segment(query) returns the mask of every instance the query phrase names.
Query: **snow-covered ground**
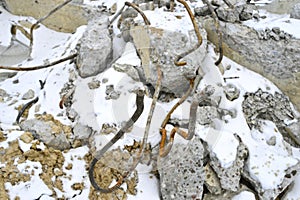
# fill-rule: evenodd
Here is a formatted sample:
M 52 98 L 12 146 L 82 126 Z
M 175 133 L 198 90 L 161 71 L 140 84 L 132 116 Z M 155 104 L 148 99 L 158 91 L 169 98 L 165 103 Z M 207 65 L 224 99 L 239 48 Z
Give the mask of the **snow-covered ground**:
M 221 162 L 223 167 L 229 167 L 235 159 L 238 143 L 232 133 L 237 133 L 249 149 L 249 156 L 247 165 L 251 176 L 261 184 L 264 189 L 272 189 L 281 183 L 288 167 L 295 165 L 300 159 L 300 149 L 294 148 L 291 155 L 274 123 L 267 121 L 263 127 L 263 133 L 249 129 L 242 112 L 243 95 L 247 92 L 255 92 L 260 88 L 273 94 L 280 91 L 276 86 L 262 76 L 251 71 L 225 57 L 222 62 L 224 66 L 231 66 L 222 76 L 217 69 L 212 67 L 215 56 L 211 46 L 209 56 L 204 67 L 205 75 L 199 86 L 200 87 L 217 82 L 224 83 L 223 77 L 240 77 L 226 81 L 231 82 L 241 91 L 238 99 L 234 101 L 227 101 L 223 98 L 221 104 L 222 108 L 235 110 L 237 118 L 227 118 L 227 123 L 219 121 L 215 131 L 203 126 L 196 127 L 200 137 L 206 141 Z M 67 62 L 63 62 L 50 68 L 27 72 L 18 72 L 16 76 L 0 82 L 0 89 L 5 90 L 7 95 L 0 98 L 0 125 L 5 139 L 1 140 L 0 134 L 0 155 L 7 150 L 13 141 L 17 141 L 22 154 L 28 153 L 38 140 L 33 140 L 28 143 L 20 138 L 25 133 L 14 123 L 19 111 L 15 109 L 29 101 L 21 98 L 31 88 L 39 98 L 38 103 L 40 109 L 30 109 L 28 119 L 34 118 L 36 114 L 48 113 L 66 125 L 73 125 L 64 112 L 58 105 L 61 98 L 60 91 L 69 80 L 70 74 L 75 71 L 75 64 Z M 30 175 L 30 179 L 13 184 L 8 181 L 3 184 L 7 194 L 1 188 L 0 182 L 0 199 L 14 199 L 18 196 L 21 200 L 34 199 L 89 199 L 90 185 L 86 169 L 88 164 L 84 157 L 89 151 L 89 146 L 82 146 L 63 152 L 62 168 L 53 169 L 54 173 L 62 171 L 61 182 L 61 187 L 53 186 L 57 196 L 52 196 L 53 192 L 41 177 L 44 168 L 40 162 L 27 160 L 21 162 L 18 157 L 14 160 L 14 164 L 20 173 Z M 135 108 L 135 96 L 125 92 L 132 89 L 143 88 L 142 83 L 135 82 L 127 75 L 111 68 L 93 79 L 100 80 L 109 79 L 98 88 L 90 91 L 82 84 L 92 80 L 77 78 L 76 82 L 79 88 L 74 95 L 75 101 L 74 106 L 81 107 L 83 99 L 91 99 L 80 114 L 85 115 L 80 120 L 89 119 L 85 123 L 97 130 L 105 123 L 118 125 L 132 114 Z M 34 44 L 31 59 L 15 63 L 15 66 L 32 66 L 39 65 L 56 60 L 73 52 L 86 27 L 79 27 L 74 34 L 56 32 L 41 25 L 34 33 Z M 260 14 L 264 14 L 268 17 L 259 21 L 249 20 L 244 24 L 260 29 L 278 27 L 300 39 L 300 20 L 290 19 L 288 15 L 276 15 L 260 10 Z M 151 169 L 144 165 L 138 165 L 139 179 L 137 190 L 137 195 L 127 195 L 128 199 L 133 200 L 144 199 L 159 200 L 158 179 L 151 173 Z M 0 45 L 4 47 L 10 45 L 10 25 L 22 21 L 36 22 L 33 18 L 15 16 L 0 8 L 0 25 L 1 29 L 0 40 Z M 153 146 L 157 145 L 160 139 L 158 132 L 162 119 L 179 99 L 166 103 L 158 102 L 149 136 L 149 141 Z M 115 146 L 120 146 L 131 143 L 133 139 L 141 140 L 148 113 L 144 112 L 130 133 L 120 140 Z M 165 26 L 168 24 L 162 24 L 161 18 L 173 18 L 168 14 L 158 10 L 146 12 L 154 26 Z M 117 62 L 122 63 L 137 63 L 141 62 L 130 45 Z M 115 91 L 122 91 L 120 98 L 116 101 L 105 101 L 105 85 L 115 85 Z M 286 196 L 285 200 L 300 199 L 300 175 L 298 175 L 293 187 Z M 179 118 L 188 118 L 190 103 L 185 102 L 172 116 Z M 85 0 L 84 3 L 95 6 L 104 4 L 110 7 L 116 2 L 119 9 L 125 1 L 92 1 Z M 255 199 L 253 193 L 243 191 L 232 199 L 244 200 Z M 271 147 L 266 143 L 272 135 L 276 137 L 276 145 Z M 23 44 L 28 44 L 28 40 L 18 32 L 17 37 Z M 145 108 L 150 108 L 151 98 L 145 97 Z M 3 170 L 8 163 L 0 158 L 0 166 Z M 45 146 L 42 142 L 36 146 L 40 151 L 44 151 Z M 45 88 L 41 90 L 39 80 L 46 81 Z M 82 189 L 75 189 L 75 182 L 83 185 Z M 103 138 L 107 141 L 113 136 L 107 135 Z M 59 175 L 54 175 L 51 180 L 54 182 Z M 162 13 L 151 17 L 151 12 Z M 175 27 L 166 27 L 177 29 L 183 25 L 179 24 Z M 182 22 L 186 23 L 184 16 Z M 176 136 L 176 140 L 182 140 Z M 0 72 L 7 72 L 5 69 Z M 72 167 L 68 167 L 71 163 Z
M 255 19 L 248 20 L 242 23 L 250 27 L 256 28 L 254 29 L 259 30 L 263 30 L 267 28 L 271 29 L 275 27 L 279 27 L 280 29 L 285 31 L 285 32 L 290 34 L 294 37 L 299 39 L 300 37 L 300 20 L 296 19 L 290 18 L 290 14 L 276 14 L 270 13 L 265 10 L 259 10 L 259 12 L 258 12 L 260 16 L 266 16 L 266 18 L 257 20 Z

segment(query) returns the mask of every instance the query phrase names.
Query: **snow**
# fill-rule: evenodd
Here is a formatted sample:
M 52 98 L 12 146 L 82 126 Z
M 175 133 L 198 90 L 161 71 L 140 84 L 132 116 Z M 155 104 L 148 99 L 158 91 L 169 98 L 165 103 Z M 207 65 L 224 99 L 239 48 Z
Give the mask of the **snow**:
M 254 200 L 256 199 L 254 194 L 248 191 L 242 191 L 240 194 L 236 195 L 231 199 L 234 200 L 247 200 L 245 199 L 250 200 Z
M 283 198 L 283 200 L 298 200 L 300 196 L 300 189 L 299 191 L 300 185 L 300 175 L 297 175 L 293 185 L 291 189 L 289 191 Z
M 63 192 L 57 189 L 55 190 L 58 198 L 62 198 L 64 196 L 65 198 L 78 199 L 88 199 L 89 190 L 84 190 L 79 194 L 80 191 L 76 191 L 71 188 L 72 184 L 77 183 L 83 182 L 85 187 L 88 188 L 90 187 L 90 183 L 86 173 L 80 173 L 85 171 L 85 166 L 86 164 L 83 159 L 84 155 L 88 153 L 88 148 L 85 146 L 74 149 L 72 149 L 66 153 L 63 153 L 65 158 L 65 162 L 63 166 L 63 171 L 66 175 L 60 178 L 63 183 Z M 11 183 L 6 183 L 6 187 L 9 192 L 9 194 L 12 199 L 18 196 L 22 199 L 36 199 L 43 195 L 46 196 L 51 196 L 52 192 L 45 184 L 39 176 L 42 172 L 43 173 L 41 164 L 38 162 L 27 161 L 24 163 L 18 164 L 17 167 L 20 172 L 24 174 L 30 174 L 35 173 L 31 177 L 30 181 L 22 183 L 12 186 Z M 65 167 L 71 162 L 73 166 L 71 170 L 66 170 Z M 77 195 L 77 198 L 72 198 L 72 197 Z M 46 199 L 55 199 L 49 197 Z
M 12 186 L 9 182 L 5 184 L 6 187 L 9 192 L 9 196 L 13 199 L 19 196 L 21 200 L 22 199 L 37 199 L 42 195 L 50 195 L 53 193 L 52 192 L 46 185 L 39 176 L 39 174 L 43 173 L 42 167 L 40 163 L 38 162 L 27 161 L 24 163 L 22 163 L 17 166 L 20 171 L 20 172 L 24 173 L 29 174 L 33 171 L 34 171 L 34 175 L 32 176 L 31 177 L 30 181 L 22 183 Z
M 61 179 L 63 183 L 63 192 L 58 190 L 55 191 L 59 194 L 60 192 L 61 194 L 57 196 L 60 198 L 64 197 L 65 198 L 71 198 L 75 196 L 77 197 L 75 199 L 88 199 L 89 191 L 90 190 L 85 189 L 81 192 L 82 191 L 78 190 L 77 191 L 72 189 L 72 185 L 75 183 L 83 183 L 85 188 L 89 188 L 90 187 L 90 183 L 88 177 L 85 173 L 79 173 L 85 171 L 86 164 L 83 160 L 83 157 L 87 154 L 89 150 L 87 146 L 83 146 L 75 149 L 72 149 L 66 153 L 63 153 L 65 160 L 63 167 L 63 172 L 67 175 L 61 178 Z M 72 169 L 68 170 L 65 168 L 69 165 L 67 164 L 72 164 Z
M 252 19 L 244 22 L 242 23 L 257 30 L 263 30 L 266 28 L 272 29 L 274 27 L 280 27 L 280 29 L 285 31 L 285 32 L 290 34 L 294 37 L 299 39 L 300 37 L 300 20 L 291 18 L 289 14 L 275 14 L 267 12 L 266 10 L 260 9 L 259 11 L 259 15 L 262 16 L 266 16 L 266 18 L 264 19 L 260 18 L 258 22 L 256 19 Z
M 145 199 L 159 200 L 160 199 L 159 196 L 158 180 L 153 176 L 155 175 L 151 175 L 148 173 L 140 173 L 140 171 L 138 175 L 139 177 L 139 181 L 137 185 L 137 195 L 134 196 L 130 195 L 128 196 L 128 200 L 132 200 Z
M 9 136 L 5 141 L 0 143 L 0 148 L 4 148 L 5 149 L 9 147 L 9 142 L 11 142 L 19 138 L 23 133 L 24 132 L 18 131 L 14 131 L 12 132 L 6 133 L 10 135 Z
M 118 64 L 127 64 L 135 66 L 141 66 L 141 62 L 138 56 L 135 48 L 133 43 L 129 42 L 128 42 L 125 47 L 124 51 L 122 55 L 116 62 Z
M 246 92 L 254 92 L 259 88 L 272 93 L 280 91 L 275 85 L 261 76 L 237 64 L 225 57 L 222 62 L 224 66 L 232 66 L 222 76 L 218 70 L 212 63 L 215 56 L 210 46 L 210 54 L 204 63 L 205 76 L 198 87 L 210 84 L 217 86 L 225 83 L 222 77 L 239 77 L 235 79 L 227 79 L 241 90 L 240 98 L 232 102 L 226 100 L 222 97 L 221 108 L 235 110 L 237 118 L 227 118 L 228 124 L 221 121 L 215 121 L 216 127 L 212 128 L 197 126 L 196 131 L 216 155 L 223 167 L 231 166 L 236 157 L 238 142 L 234 136 L 234 132 L 238 134 L 249 149 L 249 158 L 247 164 L 251 177 L 260 182 L 264 189 L 271 189 L 280 184 L 284 177 L 286 169 L 296 164 L 300 158 L 300 153 L 299 149 L 294 148 L 291 157 L 281 135 L 272 122 L 266 120 L 263 127 L 263 133 L 249 129 L 242 112 L 241 103 Z M 134 81 L 127 75 L 111 68 L 95 77 L 101 82 L 101 87 L 94 90 L 89 90 L 86 83 L 91 82 L 92 78 L 83 79 L 79 78 L 76 81 L 76 89 L 74 95 L 75 102 L 72 106 L 77 110 L 80 117 L 79 122 L 86 124 L 99 131 L 104 123 L 114 123 L 119 126 L 131 116 L 135 109 L 135 95 L 126 91 L 144 88 L 142 83 Z M 22 95 L 29 89 L 33 89 L 39 98 L 37 105 L 41 106 L 38 113 L 48 112 L 66 124 L 72 124 L 58 107 L 59 94 L 60 90 L 68 80 L 70 70 L 74 70 L 74 65 L 65 62 L 51 68 L 28 72 L 19 72 L 14 78 L 0 82 L 0 87 L 8 92 L 12 99 L 0 104 L 0 118 L 1 126 L 4 130 L 9 129 L 16 129 L 10 132 L 4 131 L 7 137 L 6 141 L 0 142 L 0 148 L 8 148 L 10 142 L 19 138 L 23 133 L 13 124 L 18 113 L 14 108 L 28 101 L 21 100 Z M 19 64 L 23 66 L 32 66 L 42 64 L 46 61 L 52 61 L 72 53 L 77 42 L 85 30 L 85 26 L 79 27 L 74 34 L 55 32 L 41 25 L 39 29 L 34 31 L 34 44 L 31 60 L 25 60 Z M 55 190 L 58 198 L 87 199 L 90 191 L 90 183 L 87 175 L 86 164 L 82 157 L 90 151 L 86 145 L 63 153 L 65 160 L 62 171 L 67 175 L 62 178 L 63 186 L 63 191 Z M 23 173 L 31 173 L 32 169 L 34 173 L 29 182 L 22 182 L 13 186 L 9 183 L 4 184 L 12 200 L 18 195 L 21 199 L 38 199 L 54 199 L 49 196 L 53 193 L 38 176 L 43 171 L 39 162 L 27 161 L 16 166 Z M 154 27 L 184 32 L 190 29 L 192 24 L 186 12 L 165 12 L 161 9 L 145 12 Z M 300 20 L 290 19 L 288 15 L 276 15 L 260 10 L 260 15 L 264 15 L 268 17 L 259 21 L 251 20 L 242 23 L 257 29 L 278 27 L 300 39 Z M 128 195 L 128 200 L 144 199 L 159 200 L 159 190 L 157 178 L 150 174 L 151 168 L 140 164 L 137 169 L 139 179 L 136 196 Z M 162 119 L 179 99 L 176 99 L 168 103 L 157 103 L 149 135 L 149 141 L 153 145 L 157 145 L 160 140 L 158 132 Z M 34 18 L 15 16 L 10 14 L 1 8 L 0 25 L 1 29 L 0 40 L 0 45 L 8 47 L 10 40 L 9 28 L 12 23 L 17 23 L 21 20 L 27 20 L 34 22 Z M 148 113 L 148 108 L 146 110 L 135 124 L 131 132 L 125 135 L 114 147 L 120 146 L 142 139 Z M 132 43 L 127 43 L 123 54 L 116 62 L 120 64 L 126 64 L 138 66 L 141 64 Z M 107 85 L 114 85 L 116 91 L 121 91 L 120 97 L 116 100 L 103 101 L 105 95 L 105 90 Z M 110 7 L 116 2 L 119 10 L 123 5 L 124 1 L 108 1 L 104 0 L 96 1 L 83 0 L 85 4 L 94 6 L 103 5 Z M 283 199 L 290 200 L 299 198 L 300 175 L 298 175 L 293 187 Z M 189 117 L 189 103 L 185 102 L 174 112 L 173 117 L 185 119 Z M 243 200 L 256 199 L 252 193 L 244 191 L 233 197 L 233 200 Z M 99 149 L 111 139 L 112 135 L 100 136 L 96 145 Z M 84 183 L 84 188 L 81 193 L 71 188 L 73 183 Z M 32 145 L 25 143 L 19 139 L 19 146 L 23 152 L 28 151 Z M 276 145 L 271 146 L 266 143 L 272 136 L 276 136 Z M 28 45 L 28 40 L 18 33 L 17 38 L 22 42 Z M 47 80 L 45 88 L 41 90 L 38 80 Z M 145 109 L 150 107 L 151 99 L 145 96 Z M 178 17 L 182 18 L 175 24 L 167 23 Z M 36 113 L 31 109 L 28 118 L 33 118 Z M 177 135 L 174 142 L 181 142 L 184 140 Z M 72 162 L 73 168 L 67 171 L 66 166 Z M 217 87 L 217 93 L 224 96 L 220 87 Z M 18 86 L 12 82 L 16 79 L 20 80 Z M 256 2 L 257 3 L 269 3 L 269 0 Z M 173 127 L 167 126 L 168 131 Z M 142 20 L 140 16 L 135 20 Z M 0 163 L 1 168 L 4 163 Z
M 181 32 L 187 35 L 187 31 L 192 29 L 193 25 L 191 21 L 187 12 L 186 11 L 176 12 L 166 12 L 165 13 L 164 8 L 160 8 L 153 11 L 146 11 L 144 12 L 151 24 L 151 27 L 154 27 L 171 31 Z M 137 21 L 143 21 L 142 17 L 139 14 L 138 17 L 134 20 Z M 175 23 L 170 23 L 168 22 L 172 21 Z M 180 18 L 180 20 L 177 19 Z
M 255 0 L 253 1 L 249 1 L 252 3 L 259 4 L 257 5 L 262 4 L 268 4 L 272 2 L 274 0 Z

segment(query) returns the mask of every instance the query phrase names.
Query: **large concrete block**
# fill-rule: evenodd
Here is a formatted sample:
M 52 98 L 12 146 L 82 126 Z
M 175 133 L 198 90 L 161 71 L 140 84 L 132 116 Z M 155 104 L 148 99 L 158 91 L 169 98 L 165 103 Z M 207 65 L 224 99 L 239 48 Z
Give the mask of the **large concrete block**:
M 87 24 L 87 10 L 83 8 L 80 3 L 74 3 L 73 1 L 55 13 L 42 23 L 49 28 L 62 32 L 75 32 L 76 28 L 82 25 Z M 13 14 L 18 15 L 31 16 L 37 19 L 41 18 L 47 14 L 54 8 L 58 5 L 64 2 L 64 0 L 21 0 L 5 0 L 6 8 Z
M 224 55 L 238 63 L 258 73 L 272 81 L 280 89 L 287 95 L 299 111 L 300 109 L 300 97 L 299 99 L 300 91 L 300 40 L 292 38 L 288 40 L 282 40 L 276 41 L 271 39 L 269 40 L 263 40 L 259 39 L 258 33 L 253 29 L 241 24 L 235 23 L 222 23 L 221 28 L 223 36 L 223 47 Z M 208 19 L 204 21 L 204 26 L 208 34 L 208 40 L 212 41 L 214 44 L 218 44 L 218 37 L 215 29 L 213 19 Z

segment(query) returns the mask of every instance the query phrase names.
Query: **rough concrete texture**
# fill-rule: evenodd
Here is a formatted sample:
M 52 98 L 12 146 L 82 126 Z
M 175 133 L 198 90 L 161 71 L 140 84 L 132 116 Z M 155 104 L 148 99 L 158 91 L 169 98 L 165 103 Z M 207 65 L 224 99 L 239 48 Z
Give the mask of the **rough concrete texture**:
M 223 47 L 224 55 L 238 63 L 262 75 L 270 80 L 280 88 L 291 100 L 294 105 L 300 110 L 300 98 L 297 98 L 300 94 L 300 40 L 294 39 L 293 38 L 287 41 L 283 40 L 278 41 L 270 40 L 260 40 L 256 31 L 253 29 L 238 23 L 221 23 L 221 28 L 223 36 Z M 204 20 L 204 26 L 208 34 L 208 39 L 216 45 L 218 42 L 218 38 L 215 29 L 213 19 L 208 18 Z
M 235 22 L 239 21 L 239 14 L 237 10 L 235 9 L 233 9 L 221 7 L 217 9 L 216 12 L 217 15 L 220 20 L 228 22 Z
M 88 140 L 88 139 L 92 133 L 93 129 L 80 123 L 76 123 L 76 124 L 73 128 L 73 135 L 75 139 L 84 140 Z
M 290 16 L 291 18 L 300 19 L 300 3 L 298 3 L 294 5 L 291 11 Z
M 48 146 L 54 148 L 54 149 L 63 150 L 70 148 L 70 143 L 67 138 L 71 133 L 71 127 L 62 124 L 57 120 L 56 120 L 50 115 L 41 115 L 34 119 L 27 120 L 21 123 L 20 126 L 22 130 L 32 132 L 32 133 L 36 139 L 38 139 L 43 142 Z
M 10 95 L 5 91 L 5 90 L 0 88 L 0 96 L 2 97 L 6 97 Z
M 164 158 L 159 158 L 158 163 L 158 169 L 160 176 L 160 187 L 163 200 L 180 199 L 201 199 L 202 197 L 205 175 L 203 163 L 204 149 L 201 141 L 199 137 L 195 136 L 187 145 L 179 144 L 175 144 L 172 148 L 171 152 Z
M 15 77 L 14 76 L 18 73 L 16 72 L 1 72 L 0 75 L 0 82 L 1 82 L 9 78 Z
M 197 122 L 202 125 L 207 125 L 212 123 L 214 119 L 218 118 L 222 118 L 221 117 L 218 111 L 217 107 L 211 106 L 200 106 L 202 107 L 198 107 L 197 112 Z
M 296 122 L 294 122 L 290 124 L 286 127 L 285 126 L 285 131 L 288 136 L 293 137 L 293 138 L 299 146 L 300 144 L 300 124 L 299 120 Z
M 239 191 L 240 187 L 240 181 L 242 172 L 244 169 L 244 163 L 248 153 L 247 147 L 241 142 L 240 143 L 237 149 L 237 153 L 236 158 L 233 164 L 229 167 L 225 168 L 221 166 L 221 164 L 217 158 L 213 153 L 210 153 L 210 160 L 211 158 L 210 164 L 213 169 L 216 173 L 220 180 L 221 187 L 226 190 L 232 191 L 235 192 Z
M 247 20 L 252 19 L 253 15 L 253 11 L 257 8 L 253 5 L 248 4 L 244 4 L 242 5 L 237 7 L 237 9 L 239 9 L 240 10 L 239 17 L 241 21 L 243 21 Z
M 209 194 L 205 194 L 203 200 L 240 200 L 244 199 L 251 200 L 255 200 L 255 194 L 246 187 L 245 186 L 239 191 L 241 192 L 234 192 L 226 191 L 223 193 L 219 195 Z M 241 196 L 242 194 L 242 198 Z
M 264 30 L 257 30 L 258 38 L 261 40 L 267 40 L 271 39 L 277 41 L 281 40 L 285 40 L 287 41 L 291 39 L 292 37 L 292 35 L 285 32 L 279 29 L 281 28 L 277 27 L 274 27 L 271 29 L 267 28 Z
M 140 26 L 136 26 L 130 29 L 130 35 L 132 36 L 134 44 L 141 59 L 143 69 L 140 69 L 143 73 L 145 81 L 154 85 L 157 79 L 156 65 L 160 66 L 163 74 L 162 87 L 162 91 L 173 93 L 177 96 L 181 96 L 189 87 L 189 78 L 193 77 L 198 69 L 207 53 L 206 49 L 207 45 L 206 34 L 204 29 L 200 28 L 201 34 L 203 37 L 203 42 L 201 46 L 193 52 L 181 59 L 186 61 L 187 65 L 178 67 L 174 63 L 175 58 L 180 54 L 191 49 L 198 43 L 194 29 L 190 30 L 187 35 L 183 33 L 150 27 Z
M 80 26 L 86 24 L 88 20 L 87 16 L 88 14 L 87 10 L 83 9 L 81 5 L 71 2 L 63 8 L 58 11 L 51 16 L 42 23 L 52 29 L 62 32 L 73 32 Z M 33 0 L 24 0 L 20 1 L 10 0 L 5 0 L 6 7 L 12 14 L 18 15 L 31 16 L 38 19 L 44 16 L 50 12 L 54 8 L 58 5 L 64 2 L 64 0 L 37 0 L 39 1 Z
M 251 128 L 254 127 L 259 129 L 259 120 L 263 119 L 273 121 L 277 127 L 285 127 L 286 125 L 285 123 L 286 121 L 294 119 L 294 114 L 291 108 L 289 101 L 285 95 L 277 92 L 273 95 L 271 93 L 263 91 L 260 89 L 253 93 L 246 93 L 244 96 L 245 98 L 242 104 L 244 115 L 248 124 Z
M 215 8 L 216 14 L 219 19 L 226 22 L 236 22 L 248 20 L 252 18 L 253 16 L 253 12 L 256 8 L 255 5 L 247 4 L 243 1 L 238 2 L 238 5 L 234 6 L 234 8 L 229 8 L 225 3 L 221 1 L 222 2 L 215 2 L 213 3 L 219 7 Z M 195 14 L 199 16 L 204 16 L 209 15 L 211 14 L 207 6 L 202 6 L 200 7 L 196 7 L 195 10 Z
M 197 16 L 206 16 L 210 14 L 211 14 L 211 13 L 208 6 L 203 6 L 199 7 L 195 7 L 194 12 L 196 17 Z
M 28 100 L 34 98 L 35 94 L 35 92 L 31 89 L 30 89 L 22 96 L 22 100 Z
M 208 163 L 204 168 L 205 172 L 205 182 L 204 182 L 206 187 L 210 193 L 214 195 L 218 195 L 222 193 L 222 189 L 220 181 L 215 172 Z
M 230 84 L 227 84 L 224 88 L 224 92 L 226 96 L 227 99 L 231 101 L 235 100 L 235 99 L 239 98 L 240 92 L 240 91 L 235 85 L 228 83 Z
M 292 109 L 289 101 L 286 96 L 277 92 L 273 96 L 271 93 L 265 92 L 260 89 L 253 93 L 246 93 L 245 98 L 242 104 L 242 106 L 245 118 L 250 128 L 254 128 L 260 130 L 261 130 L 262 120 L 269 120 L 275 123 L 283 137 L 285 141 L 294 146 L 300 146 L 300 138 L 299 134 L 300 126 L 298 122 L 290 123 L 290 121 L 295 119 L 295 114 Z M 269 141 L 271 145 L 273 141 Z
M 281 14 L 285 14 L 290 13 L 292 8 L 295 4 L 299 3 L 299 0 L 290 0 L 286 1 L 278 0 L 272 0 L 268 5 L 267 3 L 264 7 L 263 5 L 262 8 L 267 10 L 268 11 L 272 13 Z
M 112 59 L 112 39 L 109 32 L 108 28 L 109 22 L 108 16 L 103 15 L 94 18 L 94 19 L 89 21 L 85 32 L 77 45 L 78 55 L 76 59 L 76 65 L 80 76 L 84 78 L 96 75 L 104 71 L 108 66 Z

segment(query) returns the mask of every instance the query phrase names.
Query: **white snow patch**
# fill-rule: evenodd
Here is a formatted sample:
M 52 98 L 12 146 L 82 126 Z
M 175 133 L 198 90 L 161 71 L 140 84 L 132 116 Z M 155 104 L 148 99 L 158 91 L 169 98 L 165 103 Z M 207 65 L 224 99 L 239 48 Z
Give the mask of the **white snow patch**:
M 299 191 L 300 185 L 300 177 L 299 173 L 296 177 L 294 182 L 292 186 L 289 190 L 287 194 L 283 197 L 283 200 L 299 200 L 300 196 L 300 189 Z
M 165 12 L 164 9 L 166 8 L 162 8 L 152 11 L 144 11 L 145 14 L 149 20 L 151 24 L 151 27 L 155 27 L 156 28 L 174 32 L 181 32 L 187 35 L 188 35 L 188 31 L 193 30 L 193 25 L 191 20 L 187 12 Z M 142 21 L 143 23 L 143 18 L 139 15 L 135 18 L 135 21 Z
M 29 144 L 28 144 L 24 142 L 20 139 L 18 139 L 20 149 L 24 152 L 29 151 L 31 146 L 33 145 Z
M 11 199 L 13 199 L 17 197 L 17 196 L 20 197 L 20 200 L 35 199 L 39 198 L 41 196 L 46 195 L 50 195 L 53 193 L 52 192 L 43 181 L 39 176 L 39 174 L 43 173 L 41 164 L 38 162 L 27 161 L 24 163 L 18 164 L 17 168 L 21 173 L 30 174 L 34 171 L 34 175 L 31 175 L 31 177 L 30 181 L 26 182 L 21 182 L 13 186 L 10 182 L 5 183 L 5 187 L 8 191 L 8 193 Z
M 135 66 L 141 66 L 141 61 L 137 54 L 136 50 L 133 43 L 129 42 L 127 42 L 124 51 L 122 55 L 116 62 L 118 64 L 125 64 Z
M 224 66 L 231 65 L 231 69 L 225 71 L 223 76 L 214 65 L 211 57 L 216 58 L 210 46 L 210 53 L 204 63 L 204 69 L 205 75 L 198 88 L 212 83 L 217 89 L 217 95 L 222 96 L 221 107 L 225 109 L 235 110 L 237 117 L 233 118 L 226 116 L 227 123 L 221 123 L 217 119 L 214 128 L 197 127 L 198 134 L 209 143 L 210 147 L 225 168 L 230 166 L 235 159 L 238 142 L 232 134 L 237 133 L 249 149 L 249 160 L 246 164 L 252 177 L 261 183 L 264 189 L 272 189 L 277 187 L 281 182 L 285 174 L 285 170 L 297 163 L 300 156 L 300 149 L 293 148 L 292 155 L 286 147 L 281 135 L 273 123 L 266 121 L 262 133 L 250 130 L 245 120 L 241 106 L 245 92 L 254 92 L 259 88 L 274 94 L 275 91 L 280 92 L 271 82 L 259 75 L 246 69 L 224 57 L 222 62 Z M 94 90 L 88 90 L 87 83 L 93 79 L 80 79 L 76 81 L 77 88 L 74 95 L 74 105 L 80 117 L 79 121 L 92 127 L 99 131 L 103 123 L 116 123 L 119 129 L 122 122 L 127 121 L 135 109 L 135 94 L 130 91 L 143 87 L 142 83 L 133 81 L 130 77 L 111 68 L 95 78 L 101 82 L 101 86 Z M 68 80 L 69 70 L 75 69 L 73 64 L 62 63 L 52 68 L 29 72 L 20 72 L 12 79 L 6 80 L 0 83 L 0 87 L 8 92 L 12 99 L 7 102 L 0 104 L 0 117 L 1 127 L 5 129 L 12 126 L 18 113 L 14 108 L 28 102 L 20 99 L 28 89 L 33 89 L 40 98 L 37 104 L 41 105 L 39 113 L 47 112 L 55 116 L 60 115 L 59 120 L 65 123 L 70 123 L 63 112 L 59 109 L 58 105 L 60 98 L 60 90 Z M 51 30 L 41 25 L 39 29 L 34 31 L 34 43 L 33 60 L 26 60 L 22 62 L 22 66 L 30 66 L 39 65 L 69 55 L 74 49 L 86 26 L 79 27 L 75 34 L 60 33 Z M 88 151 L 88 147 L 80 147 L 64 153 L 65 161 L 63 169 L 67 176 L 62 178 L 64 190 L 63 192 L 56 189 L 58 196 L 69 198 L 78 195 L 72 199 L 88 199 L 90 184 L 87 176 L 86 163 L 82 158 Z M 5 183 L 11 199 L 19 195 L 21 199 L 32 199 L 44 195 L 39 199 L 54 199 L 48 196 L 53 194 L 38 176 L 42 171 L 40 163 L 28 161 L 17 166 L 24 173 L 29 173 L 34 169 L 34 174 L 29 182 L 20 183 L 14 186 L 9 183 Z M 174 13 L 163 11 L 163 8 L 145 12 L 153 27 L 186 33 L 194 28 L 187 13 L 180 4 Z M 300 37 L 299 20 L 290 19 L 288 15 L 278 15 L 270 14 L 260 10 L 260 15 L 266 15 L 267 19 L 262 19 L 258 22 L 251 20 L 243 23 L 249 26 L 259 29 L 278 27 L 298 38 Z M 150 167 L 142 165 L 138 165 L 139 182 L 137 188 L 137 196 L 128 195 L 128 199 L 159 199 L 158 180 L 149 174 Z M 168 103 L 158 103 L 153 116 L 153 122 L 150 129 L 149 141 L 155 146 L 160 140 L 159 128 L 164 116 L 179 99 L 176 99 Z M 114 147 L 132 143 L 133 139 L 142 140 L 147 117 L 151 102 L 151 98 L 145 97 L 145 109 L 142 115 L 132 129 L 131 133 L 126 134 Z M 1 14 L 0 19 L 1 32 L 0 37 L 0 45 L 8 47 L 10 40 L 10 23 L 16 23 L 21 20 L 37 21 L 32 18 L 15 16 L 8 13 L 0 7 Z M 125 64 L 141 64 L 132 45 L 128 43 L 124 52 L 118 62 Z M 225 99 L 221 88 L 227 83 L 233 83 L 240 91 L 240 97 L 232 102 Z M 94 1 L 90 0 L 84 0 L 85 4 L 96 6 L 102 5 L 110 7 L 117 2 L 117 11 L 123 6 L 125 1 L 109 0 Z M 105 95 L 106 86 L 112 84 L 121 93 L 118 100 L 106 100 Z M 173 117 L 186 119 L 189 115 L 189 103 L 187 101 L 174 112 Z M 0 147 L 9 148 L 9 142 L 17 139 L 24 133 L 20 131 L 13 131 L 9 133 L 5 132 L 7 140 L 0 143 Z M 295 184 L 285 198 L 290 200 L 299 198 L 300 175 L 296 177 Z M 235 196 L 234 199 L 254 199 L 253 194 L 245 191 Z M 70 187 L 75 182 L 84 183 L 84 189 L 81 194 Z M 101 148 L 113 135 L 101 136 L 97 147 Z M 38 80 L 48 80 L 45 89 L 41 92 Z M 266 143 L 272 136 L 276 136 L 276 143 L 273 147 Z M 22 151 L 27 151 L 30 146 L 19 140 Z M 18 32 L 17 38 L 28 45 L 28 40 Z M 231 77 L 236 75 L 238 79 L 228 79 L 225 83 L 222 77 Z M 30 110 L 29 119 L 35 114 L 34 107 Z M 70 162 L 73 166 L 71 170 L 64 169 Z M 269 3 L 272 1 L 264 0 L 255 3 Z M 19 79 L 19 84 L 12 84 L 15 79 Z M 179 141 L 180 136 L 176 135 L 175 140 Z M 116 41 L 115 47 L 122 41 Z M 104 83 L 102 79 L 108 79 L 108 82 Z M 166 129 L 170 130 L 172 126 L 168 125 Z M 135 20 L 142 20 L 139 15 Z M 1 168 L 6 164 L 0 163 Z M 40 148 L 44 148 L 42 142 Z
M 4 148 L 5 149 L 9 147 L 9 143 L 19 138 L 24 132 L 22 131 L 14 131 L 10 132 L 3 132 L 7 134 L 7 139 L 4 141 L 0 143 L 0 148 Z
M 58 190 L 57 189 L 58 197 L 71 198 L 76 195 L 76 199 L 88 199 L 88 197 L 90 189 L 90 183 L 87 174 L 86 167 L 86 163 L 84 159 L 84 157 L 89 151 L 88 147 L 87 146 L 83 146 L 75 149 L 70 149 L 67 153 L 63 153 L 65 160 L 63 167 L 63 171 L 66 175 L 59 178 L 62 180 L 63 184 L 63 192 Z M 83 183 L 84 187 L 83 191 L 79 190 L 73 190 L 71 186 L 75 183 Z M 68 170 L 65 168 L 70 164 L 72 164 L 72 169 Z
M 270 13 L 264 10 L 259 10 L 259 14 L 262 16 L 266 16 L 266 18 L 264 19 L 260 18 L 259 21 L 253 19 L 245 21 L 242 23 L 257 30 L 263 30 L 266 28 L 272 29 L 274 27 L 280 27 L 280 29 L 290 34 L 294 37 L 299 39 L 300 37 L 300 20 L 291 18 L 289 14 L 276 14 Z
M 247 191 L 243 191 L 241 192 L 237 195 L 236 195 L 231 199 L 234 200 L 254 200 L 256 199 L 254 194 L 251 192 Z

